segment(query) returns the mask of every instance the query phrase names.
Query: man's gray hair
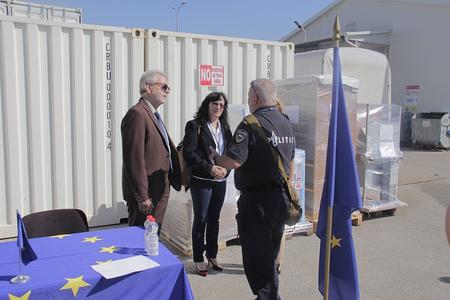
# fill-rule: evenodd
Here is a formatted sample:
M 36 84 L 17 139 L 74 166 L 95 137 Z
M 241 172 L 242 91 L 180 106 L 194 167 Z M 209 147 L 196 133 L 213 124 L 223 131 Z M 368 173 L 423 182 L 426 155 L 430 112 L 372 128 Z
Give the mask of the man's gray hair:
M 151 70 L 144 72 L 140 79 L 139 87 L 140 91 L 140 95 L 142 95 L 146 93 L 146 89 L 145 85 L 148 84 L 153 83 L 157 83 L 159 79 L 159 77 L 163 77 L 167 79 L 167 76 L 162 72 L 158 70 Z
M 258 98 L 261 100 L 262 104 L 269 105 L 275 105 L 277 100 L 277 88 L 274 82 L 270 79 L 256 79 L 251 82 L 251 85 Z

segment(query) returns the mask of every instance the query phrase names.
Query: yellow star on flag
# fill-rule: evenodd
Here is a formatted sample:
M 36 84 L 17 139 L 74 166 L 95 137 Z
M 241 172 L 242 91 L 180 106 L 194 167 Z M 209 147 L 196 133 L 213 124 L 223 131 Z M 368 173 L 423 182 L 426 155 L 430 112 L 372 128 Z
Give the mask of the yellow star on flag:
M 96 235 L 95 237 L 83 238 L 85 239 L 81 242 L 86 242 L 95 243 L 97 241 L 104 240 L 100 238 L 99 239 Z
M 31 290 L 29 291 L 23 295 L 19 297 L 16 296 L 11 294 L 8 294 L 9 300 L 28 300 L 31 293 Z
M 113 245 L 114 246 L 108 247 L 101 247 L 102 250 L 98 251 L 101 252 L 107 252 L 112 253 L 120 248 L 117 248 L 117 247 Z
M 340 242 L 342 239 L 341 237 L 340 239 L 336 238 L 333 234 L 331 241 L 332 248 L 336 247 L 337 246 L 341 247 Z
M 90 284 L 89 284 L 83 280 L 83 275 L 76 278 L 65 278 L 68 282 L 59 290 L 62 290 L 71 289 L 74 296 L 78 296 L 77 295 L 79 288 L 84 287 L 90 286 Z
M 67 236 L 70 236 L 70 234 L 60 234 L 62 235 L 58 235 L 50 236 L 50 238 L 55 238 L 62 239 Z
M 110 259 L 106 261 L 96 261 L 96 264 L 102 264 L 112 262 L 112 259 Z

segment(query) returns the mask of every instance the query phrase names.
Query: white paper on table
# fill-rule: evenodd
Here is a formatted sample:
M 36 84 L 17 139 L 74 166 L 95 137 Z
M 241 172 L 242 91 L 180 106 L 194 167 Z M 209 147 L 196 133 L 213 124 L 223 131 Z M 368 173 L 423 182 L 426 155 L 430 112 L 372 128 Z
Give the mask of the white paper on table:
M 127 258 L 114 261 L 91 266 L 92 268 L 106 279 L 118 277 L 132 273 L 145 270 L 159 266 L 159 264 L 151 259 L 142 255 Z

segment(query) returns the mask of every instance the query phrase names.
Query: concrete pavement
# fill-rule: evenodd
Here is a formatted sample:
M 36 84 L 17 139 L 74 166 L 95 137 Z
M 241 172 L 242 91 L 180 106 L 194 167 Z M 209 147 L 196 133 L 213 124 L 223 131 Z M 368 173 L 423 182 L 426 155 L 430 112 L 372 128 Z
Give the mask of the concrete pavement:
M 359 274 L 361 299 L 393 299 L 400 300 L 421 299 L 438 300 L 450 299 L 450 248 L 446 241 L 444 223 L 445 209 L 450 203 L 450 152 L 438 152 L 415 150 L 404 150 L 404 158 L 401 163 L 398 193 L 398 198 L 409 206 L 397 208 L 395 216 L 366 219 L 361 226 L 353 227 L 353 237 L 355 243 Z M 319 241 L 316 235 L 311 236 L 295 236 L 286 243 L 285 263 L 280 279 L 281 286 L 280 293 L 282 299 L 322 299 L 317 288 Z M 195 298 L 200 300 L 213 299 L 254 299 L 247 282 L 242 265 L 240 245 L 231 245 L 219 252 L 219 257 L 225 268 L 223 273 L 211 271 L 206 279 L 196 274 L 190 257 L 178 256 L 184 263 Z
M 413 150 L 403 150 L 404 158 L 401 162 L 398 193 L 398 198 L 409 206 L 397 208 L 395 216 L 367 219 L 363 221 L 361 226 L 353 227 L 353 236 L 355 244 L 359 274 L 361 300 L 439 300 L 450 299 L 450 248 L 446 240 L 444 224 L 445 209 L 450 203 L 450 151 L 440 152 Z M 240 245 L 230 245 L 219 252 L 219 258 L 225 268 L 221 274 L 212 270 L 205 279 L 195 273 L 191 257 L 184 256 L 162 241 L 183 261 L 195 298 L 201 300 L 218 299 L 246 300 L 255 298 L 249 288 L 242 265 Z M 280 279 L 280 294 L 283 300 L 313 299 L 322 299 L 317 287 L 319 244 L 319 239 L 315 236 L 300 236 L 295 236 L 286 242 L 285 262 Z

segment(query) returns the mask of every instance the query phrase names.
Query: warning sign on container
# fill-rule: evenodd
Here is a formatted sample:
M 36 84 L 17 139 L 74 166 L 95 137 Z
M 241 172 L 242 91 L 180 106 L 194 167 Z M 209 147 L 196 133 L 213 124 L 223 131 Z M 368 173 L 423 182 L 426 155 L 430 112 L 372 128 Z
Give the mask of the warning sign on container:
M 224 66 L 208 65 L 204 64 L 206 65 L 201 65 L 199 66 L 200 78 L 200 85 L 203 86 L 223 86 L 224 84 Z

